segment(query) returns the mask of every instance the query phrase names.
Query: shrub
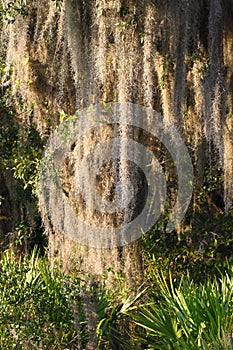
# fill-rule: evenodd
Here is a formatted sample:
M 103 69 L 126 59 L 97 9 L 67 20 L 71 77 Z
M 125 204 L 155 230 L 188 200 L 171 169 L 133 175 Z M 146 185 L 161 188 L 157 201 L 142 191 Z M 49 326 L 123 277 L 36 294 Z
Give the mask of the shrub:
M 155 294 L 152 293 L 148 303 L 138 307 L 137 311 L 131 311 L 130 315 L 135 324 L 145 330 L 145 335 L 141 334 L 137 341 L 146 346 L 145 349 L 172 349 L 187 350 L 200 349 L 204 350 L 214 349 L 223 350 L 232 349 L 233 343 L 232 333 L 233 321 L 233 280 L 232 275 L 222 275 L 220 280 L 215 279 L 212 283 L 209 279 L 201 285 L 194 284 L 188 277 L 183 277 L 176 287 L 170 275 L 169 281 L 166 280 L 165 276 L 157 271 L 154 274 L 154 280 Z
M 87 339 L 84 325 L 85 321 L 81 312 L 78 318 L 78 325 L 74 321 L 74 305 L 81 311 L 80 290 L 80 279 L 66 276 L 56 268 L 52 269 L 44 259 L 38 257 L 35 250 L 34 251 L 31 258 L 25 257 L 18 260 L 13 252 L 8 250 L 3 253 L 0 263 L 0 346 L 1 349 L 36 349 L 40 348 L 57 349 L 84 349 Z M 78 335 L 76 331 L 77 327 L 82 330 Z

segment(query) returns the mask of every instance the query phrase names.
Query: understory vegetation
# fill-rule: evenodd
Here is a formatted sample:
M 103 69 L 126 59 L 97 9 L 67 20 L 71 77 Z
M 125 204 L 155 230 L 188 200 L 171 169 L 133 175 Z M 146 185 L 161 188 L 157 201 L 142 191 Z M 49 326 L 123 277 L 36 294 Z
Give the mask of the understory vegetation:
M 102 280 L 97 282 L 89 275 L 84 281 L 76 275 L 66 275 L 55 265 L 51 267 L 35 248 L 30 256 L 19 257 L 11 250 L 7 250 L 1 255 L 0 268 L 0 349 L 85 349 L 88 342 L 89 332 L 85 312 L 86 294 L 96 307 L 97 313 L 96 335 L 99 349 L 220 349 L 232 349 L 233 343 L 232 333 L 233 317 L 233 271 L 231 265 L 225 265 L 225 272 L 220 272 L 218 277 L 207 277 L 202 283 L 194 282 L 187 272 L 175 278 L 171 271 L 161 269 L 160 265 L 154 258 L 152 271 L 147 272 L 145 282 L 134 295 L 122 287 L 122 279 L 115 291 L 109 290 L 105 285 L 103 276 Z

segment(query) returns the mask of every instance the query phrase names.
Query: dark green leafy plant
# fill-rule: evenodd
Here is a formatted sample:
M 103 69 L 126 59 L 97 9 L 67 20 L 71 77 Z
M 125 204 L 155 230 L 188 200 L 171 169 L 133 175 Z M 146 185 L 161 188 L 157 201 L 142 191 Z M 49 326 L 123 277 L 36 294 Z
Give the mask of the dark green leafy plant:
M 84 330 L 77 335 L 73 311 L 74 305 L 80 305 L 80 279 L 66 276 L 56 268 L 52 269 L 44 259 L 39 258 L 35 249 L 30 259 L 26 257 L 18 259 L 12 251 L 5 251 L 2 255 L 0 263 L 0 345 L 0 349 L 36 349 L 40 348 L 57 349 L 84 349 L 87 339 L 83 336 Z M 84 328 L 83 320 L 80 328 Z
M 33 194 L 35 194 L 39 173 L 40 161 L 42 156 L 43 150 L 43 143 L 38 133 L 33 125 L 30 125 L 28 129 L 25 134 L 20 136 L 13 144 L 12 153 L 9 161 L 8 166 L 13 172 L 15 178 L 21 180 L 22 185 L 25 191 L 28 187 Z
M 232 333 L 233 315 L 233 282 L 232 275 L 222 275 L 220 280 L 208 281 L 202 285 L 198 285 L 192 282 L 187 276 L 182 278 L 176 286 L 172 279 L 171 274 L 168 282 L 163 273 L 154 270 L 154 285 L 156 292 L 153 297 L 150 297 L 147 304 L 138 307 L 137 311 L 130 311 L 129 313 L 135 323 L 146 331 L 146 335 L 141 335 L 138 339 L 148 349 L 182 349 L 186 350 L 201 349 L 221 349 L 223 350 L 232 349 L 233 343 Z
M 137 346 L 135 342 L 130 340 L 130 335 L 132 332 L 132 323 L 130 327 L 130 321 L 128 315 L 129 312 L 136 308 L 135 304 L 138 299 L 145 293 L 145 289 L 141 291 L 135 296 L 130 296 L 120 301 L 118 299 L 114 294 L 109 292 L 105 287 L 98 292 L 97 297 L 98 302 L 97 305 L 97 311 L 99 318 L 96 331 L 98 339 L 98 345 L 99 349 L 105 350 L 112 349 L 123 349 L 128 350 L 132 349 L 132 345 L 135 350 L 136 350 Z
M 28 248 L 33 246 L 33 244 L 44 244 L 46 239 L 42 239 L 41 221 L 37 209 L 37 199 L 36 195 L 37 183 L 39 175 L 39 166 L 43 151 L 43 142 L 39 134 L 31 121 L 29 121 L 26 128 L 22 128 L 19 120 L 16 115 L 14 108 L 7 104 L 8 88 L 0 98 L 0 110 L 1 114 L 0 129 L 0 152 L 1 168 L 3 172 L 10 174 L 15 180 L 14 199 L 14 203 L 20 210 L 21 215 L 14 219 L 24 224 L 19 227 L 18 223 L 11 229 L 15 231 L 16 242 L 13 245 L 21 248 L 19 250 L 28 252 Z M 34 216 L 33 220 L 28 220 L 27 208 L 29 203 Z M 29 222 L 35 223 L 30 227 Z M 33 108 L 29 113 L 33 115 Z M 3 70 L 5 65 L 2 64 Z M 26 220 L 27 224 L 25 225 Z

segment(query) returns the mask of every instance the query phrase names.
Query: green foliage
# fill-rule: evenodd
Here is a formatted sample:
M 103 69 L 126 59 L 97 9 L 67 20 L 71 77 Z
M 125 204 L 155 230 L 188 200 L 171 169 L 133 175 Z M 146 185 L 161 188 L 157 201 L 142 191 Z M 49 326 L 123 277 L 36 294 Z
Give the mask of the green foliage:
M 209 216 L 204 212 L 198 212 L 192 217 L 193 225 L 192 229 L 181 232 L 179 238 L 176 231 L 168 234 L 161 230 L 160 225 L 144 235 L 142 243 L 144 254 L 145 272 L 145 276 L 150 282 L 154 277 L 154 269 L 160 268 L 165 272 L 171 270 L 175 278 L 179 278 L 181 275 L 189 273 L 193 280 L 201 282 L 206 280 L 208 277 L 211 279 L 219 275 L 219 272 L 224 272 L 228 265 L 233 260 L 233 252 L 232 216 L 217 211 L 214 216 Z
M 77 119 L 77 116 L 75 115 L 69 115 L 64 112 L 65 111 L 61 111 L 60 114 L 60 124 L 64 122 L 64 121 L 69 122 L 69 121 L 71 122 Z
M 205 169 L 202 186 L 200 186 L 199 191 L 195 196 L 195 210 L 190 208 L 181 227 L 180 232 L 174 231 L 166 234 L 166 223 L 169 217 L 169 211 L 165 211 L 164 215 L 160 219 L 152 230 L 143 235 L 142 240 L 142 244 L 144 256 L 146 278 L 153 279 L 153 269 L 160 268 L 164 271 L 171 270 L 174 276 L 179 278 L 183 274 L 189 273 L 191 277 L 194 281 L 203 281 L 208 277 L 212 278 L 225 270 L 233 258 L 233 237 L 232 233 L 233 227 L 233 219 L 232 215 L 224 213 L 223 190 L 223 176 L 221 167 L 217 164 L 213 164 L 212 166 Z
M 7 169 L 12 171 L 15 179 L 19 180 L 18 184 L 22 186 L 24 190 L 29 188 L 28 197 L 31 197 L 31 192 L 35 193 L 39 172 L 39 166 L 43 151 L 43 142 L 40 136 L 32 122 L 30 122 L 23 128 L 16 115 L 13 107 L 6 104 L 7 96 L 9 92 L 7 91 L 0 97 L 0 110 L 1 114 L 0 129 L 0 153 L 2 165 Z M 23 110 L 28 110 L 32 116 L 33 113 L 33 106 L 28 109 L 28 106 L 22 105 Z
M 54 4 L 55 8 L 56 6 L 57 11 L 61 11 L 61 7 L 63 2 L 63 0 L 51 0 Z
M 0 125 L 0 152 L 2 161 L 6 164 L 11 157 L 12 153 L 12 146 L 18 139 L 18 128 L 16 123 L 15 122 L 15 118 L 14 113 L 13 111 L 8 109 L 5 102 L 4 97 L 3 97 L 1 98 L 0 99 L 0 110 L 1 114 Z
M 13 237 L 16 239 L 13 245 L 17 250 L 29 252 L 34 244 L 44 244 L 45 240 L 42 236 L 41 221 L 36 207 L 37 200 L 36 195 L 37 183 L 39 175 L 39 166 L 43 151 L 43 142 L 40 137 L 32 122 L 29 121 L 23 128 L 15 113 L 14 108 L 7 104 L 8 88 L 0 98 L 0 111 L 1 115 L 0 126 L 0 157 L 2 170 L 12 174 L 15 180 L 14 196 L 13 200 L 20 210 L 21 215 L 13 219 L 20 220 L 20 224 L 16 223 Z M 31 219 L 32 226 L 27 222 L 28 218 L 27 209 L 30 202 L 30 215 L 34 215 L 33 221 Z M 30 112 L 32 118 L 33 109 Z M 5 200 L 2 196 L 1 201 Z M 2 67 L 4 71 L 4 65 Z
M 36 349 L 40 348 L 55 349 L 85 349 L 86 338 L 82 337 L 84 332 L 77 335 L 75 328 L 73 308 L 75 304 L 80 310 L 80 279 L 66 276 L 56 268 L 52 269 L 44 259 L 38 257 L 38 254 L 34 251 L 31 258 L 25 257 L 19 260 L 12 251 L 5 251 L 2 256 L 0 263 L 0 345 L 0 349 Z
M 189 65 L 193 65 L 196 61 L 199 61 L 200 65 L 198 71 L 200 78 L 203 79 L 205 78 L 208 71 L 210 65 L 209 60 L 209 58 L 204 57 L 203 53 L 199 50 L 195 50 L 192 54 L 190 60 Z
M 24 190 L 29 187 L 33 194 L 35 193 L 38 179 L 39 175 L 39 171 L 40 161 L 42 157 L 43 149 L 43 144 L 39 135 L 34 126 L 30 124 L 29 128 L 24 131 L 23 135 L 20 135 L 17 140 L 13 143 L 12 152 L 9 163 L 9 167 L 13 172 L 15 178 L 20 180 L 23 185 Z
M 124 6 L 123 5 L 120 9 L 120 17 L 122 17 L 126 16 L 129 12 L 129 8 Z
M 153 279 L 151 274 L 151 280 L 150 287 L 139 292 L 136 296 L 132 296 L 122 299 L 116 296 L 114 292 L 107 291 L 106 288 L 99 289 L 97 295 L 98 305 L 97 309 L 99 317 L 97 328 L 98 344 L 99 349 L 168 349 L 192 350 L 199 349 L 232 349 L 233 343 L 232 333 L 233 313 L 233 271 L 228 266 L 228 273 L 220 274 L 220 278 L 208 279 L 201 284 L 193 282 L 187 274 L 178 279 L 173 279 L 171 274 L 165 275 L 157 269 L 153 268 Z
M 137 312 L 129 312 L 134 322 L 145 330 L 146 334 L 139 337 L 137 341 L 146 346 L 146 349 L 182 349 L 186 350 L 197 349 L 232 349 L 233 344 L 232 333 L 233 311 L 233 280 L 232 275 L 222 275 L 220 280 L 215 279 L 212 283 L 209 280 L 202 285 L 198 285 L 192 282 L 188 276 L 182 278 L 176 287 L 170 276 L 168 282 L 163 274 L 155 270 L 154 273 L 154 285 L 156 293 L 150 298 L 148 304 L 143 305 L 138 307 Z
M 144 45 L 145 39 L 145 35 L 147 35 L 143 32 L 139 32 L 139 36 L 141 45 Z
M 35 349 L 39 348 L 60 349 L 85 349 L 88 339 L 88 332 L 84 309 L 82 302 L 82 296 L 88 294 L 97 306 L 98 321 L 96 331 L 98 339 L 98 349 L 107 350 L 122 349 L 126 350 L 137 349 L 182 349 L 186 350 L 201 349 L 231 349 L 233 345 L 232 335 L 233 313 L 233 269 L 228 266 L 228 274 L 220 274 L 220 278 L 207 279 L 201 284 L 193 282 L 187 273 L 180 278 L 172 278 L 172 274 L 165 274 L 154 267 L 150 275 L 150 287 L 142 288 L 136 294 L 126 293 L 120 282 L 120 289 L 109 290 L 102 282 L 89 284 L 89 275 L 84 282 L 77 277 L 67 276 L 56 267 L 50 267 L 45 259 L 39 258 L 37 252 L 33 251 L 31 258 L 25 257 L 20 259 L 10 250 L 3 252 L 0 263 L 0 348 L 13 349 Z
M 17 236 L 14 243 L 19 246 L 26 246 L 28 241 L 31 239 L 31 235 L 32 235 L 31 229 L 27 222 L 25 220 L 21 220 L 23 221 L 16 222 L 15 226 L 15 230 L 17 234 Z
M 173 59 L 168 55 L 170 54 L 166 54 L 163 59 L 163 63 L 162 61 L 161 65 L 163 72 L 160 81 L 160 85 L 161 89 L 165 89 L 166 87 L 167 81 L 169 77 L 169 73 L 173 73 L 174 71 L 174 59 Z
M 202 205 L 208 202 L 214 194 L 219 194 L 219 196 L 222 194 L 223 190 L 223 183 L 224 179 L 223 172 L 221 166 L 216 164 L 212 166 L 205 169 L 203 183 L 199 192 L 197 195 L 197 205 Z
M 132 345 L 135 350 L 136 350 L 135 344 L 131 341 L 130 337 L 130 333 L 133 331 L 129 329 L 130 322 L 128 315 L 129 312 L 136 308 L 135 304 L 138 299 L 145 293 L 145 290 L 140 291 L 136 296 L 120 296 L 121 290 L 119 293 L 108 290 L 104 285 L 100 285 L 97 293 L 96 294 L 98 321 L 96 330 L 98 341 L 98 348 L 102 350 L 116 349 L 132 349 Z
M 27 0 L 19 0 L 15 1 L 10 1 L 7 3 L 3 5 L 0 5 L 0 18 L 3 22 L 7 24 L 16 22 L 15 21 L 17 16 L 19 15 L 23 16 L 27 16 L 28 14 L 27 4 Z

